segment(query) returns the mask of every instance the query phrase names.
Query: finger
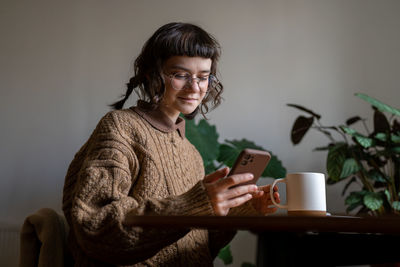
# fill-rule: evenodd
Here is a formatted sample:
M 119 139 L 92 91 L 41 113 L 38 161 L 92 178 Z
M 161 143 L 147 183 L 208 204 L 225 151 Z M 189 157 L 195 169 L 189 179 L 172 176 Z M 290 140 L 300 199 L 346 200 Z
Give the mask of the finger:
M 270 184 L 268 185 L 260 186 L 260 190 L 261 189 L 266 192 L 269 192 L 270 190 L 271 185 Z M 273 187 L 273 191 L 276 192 L 278 191 L 278 187 L 276 185 Z
M 204 183 L 211 183 L 216 181 L 220 179 L 225 177 L 229 172 L 229 168 L 227 167 L 220 169 L 206 176 L 205 177 L 203 180 Z
M 280 196 L 281 195 L 277 192 L 274 192 L 273 195 L 275 199 L 279 198 Z M 267 193 L 269 194 L 266 194 L 267 199 L 271 199 L 271 194 Z
M 264 191 L 259 190 L 257 191 L 252 194 L 253 196 L 253 198 L 259 198 L 263 196 L 264 196 Z
M 279 200 L 280 202 L 280 194 L 278 192 L 274 192 L 276 193 L 273 193 L 274 200 L 277 201 Z M 268 193 L 266 197 L 267 201 L 271 201 L 271 195 L 269 194 Z
M 259 186 L 259 189 L 265 192 L 269 192 L 270 188 L 269 190 L 270 186 L 271 185 L 262 185 L 264 186 Z
M 219 185 L 226 189 L 231 187 L 237 185 L 250 181 L 254 178 L 253 174 L 249 173 L 243 173 L 245 174 L 240 174 L 232 175 L 224 179 L 219 181 Z
M 274 199 L 275 203 L 271 200 L 273 199 L 266 199 L 264 206 L 266 207 L 270 206 L 274 206 L 276 204 L 274 203 L 279 204 L 281 201 L 279 197 L 275 197 Z
M 267 185 L 263 186 L 259 186 L 259 191 L 264 193 L 264 194 L 260 196 L 263 196 L 268 200 L 270 200 L 271 199 L 270 190 L 271 185 Z M 274 193 L 273 193 L 275 197 L 275 194 L 278 194 L 277 196 L 279 197 L 279 193 L 276 192 L 278 188 L 275 185 L 274 188 Z
M 253 185 L 243 185 L 228 189 L 223 193 L 223 197 L 226 199 L 230 199 L 238 197 L 248 193 L 254 193 L 258 191 L 258 187 L 257 186 L 252 184 Z
M 280 203 L 280 196 L 278 192 L 275 192 L 274 195 L 274 199 L 276 203 Z
M 252 195 L 248 193 L 248 194 L 243 195 L 232 199 L 227 200 L 225 203 L 226 207 L 231 208 L 239 206 L 243 204 L 251 199 L 252 199 Z

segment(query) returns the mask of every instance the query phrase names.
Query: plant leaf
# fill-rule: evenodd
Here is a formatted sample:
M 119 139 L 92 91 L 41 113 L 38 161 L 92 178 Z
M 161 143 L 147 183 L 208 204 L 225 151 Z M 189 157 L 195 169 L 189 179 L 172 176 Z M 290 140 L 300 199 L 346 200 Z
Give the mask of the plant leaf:
M 349 127 L 342 125 L 340 127 L 344 133 L 348 134 L 353 137 L 355 138 L 355 139 L 362 147 L 367 148 L 371 147 L 373 143 L 373 140 L 370 138 L 364 136 L 353 129 Z
M 394 143 L 400 143 L 400 136 L 392 134 L 391 137 L 391 141 Z
M 294 145 L 298 144 L 299 143 L 310 128 L 312 126 L 314 119 L 314 117 L 309 117 L 307 118 L 303 116 L 299 116 L 294 123 L 294 124 L 291 131 L 291 140 Z
M 392 202 L 392 205 L 393 209 L 398 210 L 396 211 L 400 211 L 400 201 L 396 201 Z
M 340 126 L 340 130 L 341 128 L 343 132 L 348 134 L 352 136 L 354 136 L 357 132 L 353 129 L 349 127 L 345 126 Z
M 397 116 L 400 116 L 400 110 L 392 107 L 380 101 L 365 94 L 361 93 L 356 93 L 355 95 L 364 100 L 370 103 L 370 104 L 378 109 L 383 112 L 388 112 Z
M 224 163 L 227 166 L 232 167 L 236 158 L 239 156 L 241 150 L 236 149 L 234 146 L 226 144 L 221 144 L 219 148 L 219 152 L 217 160 L 220 162 Z
M 343 143 L 340 143 L 330 148 L 328 153 L 327 160 L 327 170 L 329 178 L 334 181 L 339 181 L 341 177 L 342 168 L 344 163 L 346 159 L 346 155 L 347 145 Z
M 387 178 L 386 180 L 384 176 L 382 176 L 380 172 L 374 169 L 369 171 L 368 172 L 367 174 L 368 178 L 369 178 L 374 181 L 385 183 L 387 183 Z
M 264 177 L 281 178 L 286 176 L 286 169 L 282 164 L 282 163 L 273 153 L 269 152 L 271 155 L 271 159 L 267 167 L 264 171 L 261 176 Z
M 390 127 L 391 129 L 389 122 L 384 114 L 378 110 L 375 110 L 374 115 L 374 131 L 375 133 L 382 132 L 387 133 L 385 132 L 390 132 Z
M 365 191 L 360 191 L 358 192 L 352 192 L 347 196 L 345 200 L 345 204 L 348 206 L 346 210 L 348 212 L 349 212 L 353 210 L 359 206 L 363 206 L 363 198 L 367 192 Z
M 349 158 L 344 161 L 342 169 L 340 176 L 341 180 L 343 178 L 345 178 L 353 174 L 358 172 L 360 169 L 360 168 L 357 162 L 354 158 Z
M 361 205 L 364 196 L 365 196 L 367 192 L 365 191 L 361 191 L 357 192 L 351 192 L 349 195 L 345 200 L 345 204 L 348 205 L 354 204 L 356 203 L 360 203 Z
M 318 120 L 322 117 L 320 115 L 311 110 L 299 105 L 295 104 L 287 104 L 287 106 L 293 107 L 303 111 L 313 116 L 314 118 L 315 116 Z
M 373 211 L 379 209 L 383 204 L 383 200 L 380 194 L 372 192 L 369 192 L 364 196 L 363 201 L 364 205 Z
M 384 133 L 377 133 L 374 137 L 379 140 L 383 142 L 386 142 L 387 138 L 387 135 Z
M 397 154 L 399 154 L 400 152 L 400 147 L 394 147 L 390 149 L 392 150 L 391 151 Z
M 391 199 L 391 196 L 388 190 L 386 188 L 384 192 L 384 193 L 386 197 L 388 202 L 390 203 Z
M 231 264 L 233 261 L 233 259 L 230 248 L 230 245 L 228 245 L 226 246 L 220 250 L 218 254 L 218 258 L 219 258 L 223 261 L 225 265 Z
M 347 120 L 346 121 L 346 125 L 349 126 L 361 120 L 362 120 L 359 116 L 355 116 L 353 117 L 352 117 Z
M 210 125 L 206 120 L 202 119 L 196 124 L 194 120 L 188 120 L 187 118 L 186 123 L 185 137 L 194 145 L 201 155 L 203 160 L 205 169 L 210 169 L 215 159 L 217 158 L 219 150 L 219 144 L 218 140 L 219 136 L 214 125 Z
M 356 141 L 362 146 L 365 148 L 368 148 L 372 146 L 373 144 L 373 140 L 371 138 L 360 136 L 355 136 Z

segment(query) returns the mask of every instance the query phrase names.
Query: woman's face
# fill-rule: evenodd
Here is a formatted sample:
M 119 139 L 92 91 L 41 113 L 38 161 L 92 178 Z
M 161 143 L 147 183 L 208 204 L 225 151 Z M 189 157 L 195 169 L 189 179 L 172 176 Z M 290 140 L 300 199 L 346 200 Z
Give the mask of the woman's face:
M 160 74 L 164 77 L 165 85 L 165 93 L 163 98 L 160 103 L 160 108 L 165 114 L 169 116 L 172 121 L 176 121 L 180 113 L 189 114 L 193 112 L 200 104 L 206 93 L 208 85 L 208 76 L 210 76 L 212 60 L 208 58 L 181 56 L 173 56 L 166 61 L 163 68 L 163 74 Z

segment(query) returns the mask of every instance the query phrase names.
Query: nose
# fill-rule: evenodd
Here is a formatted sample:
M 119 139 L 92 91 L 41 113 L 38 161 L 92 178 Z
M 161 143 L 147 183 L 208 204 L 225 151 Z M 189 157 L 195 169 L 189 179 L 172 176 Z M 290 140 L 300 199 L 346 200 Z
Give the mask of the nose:
M 190 77 L 192 78 L 188 81 L 188 85 L 190 85 L 186 87 L 189 87 L 194 90 L 198 91 L 202 91 L 200 89 L 200 84 L 199 86 L 200 79 L 196 77 Z

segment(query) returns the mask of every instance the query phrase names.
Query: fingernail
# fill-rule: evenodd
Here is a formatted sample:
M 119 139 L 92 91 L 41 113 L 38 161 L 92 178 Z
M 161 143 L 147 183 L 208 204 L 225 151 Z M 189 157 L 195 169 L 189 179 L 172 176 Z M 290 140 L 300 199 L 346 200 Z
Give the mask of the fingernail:
M 254 179 L 254 175 L 253 174 L 249 174 L 248 177 L 252 179 L 253 177 Z

